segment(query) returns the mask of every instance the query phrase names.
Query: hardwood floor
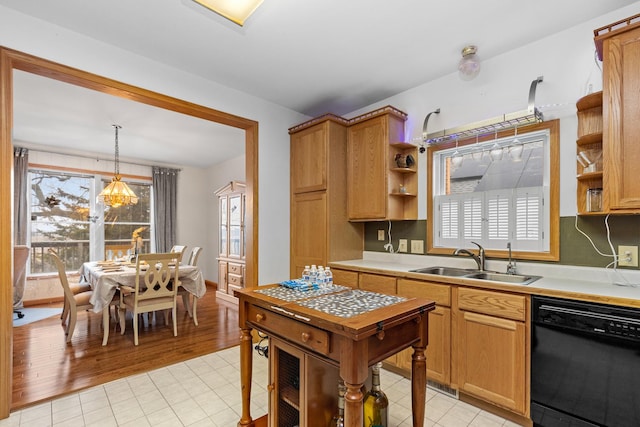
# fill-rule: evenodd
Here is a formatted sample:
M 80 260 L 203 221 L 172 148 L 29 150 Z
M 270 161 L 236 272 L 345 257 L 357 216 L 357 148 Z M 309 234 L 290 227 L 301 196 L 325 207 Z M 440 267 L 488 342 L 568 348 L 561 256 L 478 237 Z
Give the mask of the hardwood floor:
M 66 344 L 64 330 L 59 317 L 55 316 L 23 326 L 13 328 L 13 385 L 11 410 L 20 409 L 38 402 L 131 375 L 151 370 L 240 344 L 237 305 L 216 298 L 214 288 L 209 288 L 207 293 L 198 303 L 197 310 L 199 326 L 195 326 L 182 305 L 182 300 L 178 300 L 178 337 L 173 337 L 171 326 L 164 325 L 162 316 L 158 316 L 158 324 L 140 325 L 139 345 L 134 347 L 133 338 L 132 319 L 128 316 L 124 335 L 120 335 L 120 329 L 114 330 L 115 324 L 112 320 L 108 346 L 102 346 L 101 314 L 80 312 L 71 344 Z

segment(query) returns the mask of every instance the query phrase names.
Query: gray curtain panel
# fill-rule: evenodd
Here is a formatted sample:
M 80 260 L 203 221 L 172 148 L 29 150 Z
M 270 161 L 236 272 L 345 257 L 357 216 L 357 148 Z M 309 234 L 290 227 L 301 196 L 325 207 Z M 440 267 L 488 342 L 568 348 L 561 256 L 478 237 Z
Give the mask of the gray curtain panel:
M 13 304 L 14 308 L 22 308 L 23 302 L 26 273 L 24 269 L 28 256 L 28 250 L 26 247 L 28 231 L 28 198 L 29 191 L 28 168 L 28 149 L 14 146 L 14 198 L 13 202 L 14 208 L 14 246 L 21 246 L 20 250 L 14 253 L 15 258 L 14 263 L 20 261 L 19 266 L 15 266 L 18 271 L 14 271 L 14 284 Z M 18 252 L 20 255 L 19 260 L 17 256 Z
M 177 200 L 177 177 L 179 170 L 159 167 L 153 167 L 153 194 L 155 229 L 155 243 L 157 252 L 169 252 L 176 240 L 176 222 Z

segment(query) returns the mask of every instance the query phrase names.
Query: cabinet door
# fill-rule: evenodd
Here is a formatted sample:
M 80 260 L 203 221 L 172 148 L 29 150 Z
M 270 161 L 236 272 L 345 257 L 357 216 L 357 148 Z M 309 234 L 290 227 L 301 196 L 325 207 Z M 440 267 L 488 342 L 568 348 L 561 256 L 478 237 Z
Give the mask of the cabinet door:
M 226 196 L 224 196 L 219 198 L 219 216 L 220 220 L 219 231 L 219 252 L 220 256 L 226 257 L 228 249 L 228 230 L 227 226 L 228 222 L 228 200 Z
M 294 194 L 313 191 L 326 190 L 327 186 L 327 155 L 328 133 L 328 122 L 325 122 L 291 135 L 291 181 L 292 191 Z
M 286 426 L 303 425 L 300 420 L 304 420 L 301 406 L 305 400 L 305 388 L 303 370 L 304 353 L 278 340 L 270 338 L 269 343 L 269 359 L 270 363 L 269 372 L 271 393 L 268 412 L 271 426 Z
M 228 287 L 228 283 L 227 279 L 228 275 L 228 263 L 225 261 L 218 261 L 218 285 L 217 290 L 223 293 L 227 293 Z
M 326 192 L 321 192 L 294 194 L 291 210 L 291 263 L 291 278 L 299 278 L 305 265 L 327 265 L 327 211 Z
M 229 205 L 228 210 L 229 219 L 228 224 L 228 233 L 229 237 L 228 244 L 228 257 L 240 258 L 242 253 L 241 249 L 242 243 L 242 194 L 235 194 L 228 197 L 228 201 Z
M 526 398 L 527 379 L 526 372 L 526 344 L 524 323 L 472 312 L 458 311 L 457 363 L 458 381 L 460 389 L 479 398 L 525 415 L 527 411 Z
M 348 134 L 347 159 L 348 215 L 350 220 L 381 219 L 386 218 L 387 198 L 387 184 L 386 179 L 387 161 L 385 141 L 388 134 L 386 116 L 382 116 L 350 126 Z
M 640 145 L 637 137 L 640 133 L 640 99 L 638 95 L 640 84 L 640 27 L 612 37 L 604 42 L 603 108 L 604 124 L 604 185 L 609 191 L 608 197 L 610 209 L 640 209 L 640 182 L 637 178 L 640 161 Z
M 451 377 L 451 347 L 450 343 L 451 335 L 451 308 L 436 306 L 434 310 L 429 312 L 428 345 L 426 350 L 427 370 L 427 377 L 441 384 L 449 385 Z M 413 348 L 408 348 L 397 354 L 397 366 L 405 370 L 411 371 Z
M 450 285 L 405 279 L 398 279 L 398 295 L 410 298 L 418 297 L 430 299 L 436 302 L 436 308 L 429 313 L 429 326 L 428 345 L 426 350 L 427 364 L 427 377 L 444 385 L 450 385 L 451 377 L 451 308 L 451 289 Z M 408 349 L 398 354 L 398 366 L 406 370 L 411 370 L 411 363 L 412 349 Z

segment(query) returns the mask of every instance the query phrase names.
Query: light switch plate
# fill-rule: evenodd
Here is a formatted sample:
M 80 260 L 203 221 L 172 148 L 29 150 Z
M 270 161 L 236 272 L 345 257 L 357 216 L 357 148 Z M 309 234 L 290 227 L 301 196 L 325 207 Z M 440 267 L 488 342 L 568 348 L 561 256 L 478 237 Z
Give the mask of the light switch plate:
M 385 240 L 385 233 L 383 229 L 379 229 L 378 232 L 378 241 L 382 241 Z
M 618 265 L 621 266 L 638 267 L 638 246 L 627 246 L 619 245 L 618 248 Z
M 407 239 L 399 239 L 398 253 L 399 252 L 407 252 Z
M 424 252 L 424 241 L 422 240 L 411 240 L 411 253 L 416 254 L 423 254 Z

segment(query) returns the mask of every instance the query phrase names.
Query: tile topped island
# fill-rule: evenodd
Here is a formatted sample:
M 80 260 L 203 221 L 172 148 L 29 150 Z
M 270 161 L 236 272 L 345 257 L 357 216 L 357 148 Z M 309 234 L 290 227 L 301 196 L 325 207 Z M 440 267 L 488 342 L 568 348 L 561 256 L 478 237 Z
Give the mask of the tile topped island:
M 370 366 L 408 347 L 413 347 L 412 368 L 412 388 L 413 426 L 423 426 L 426 378 L 426 364 L 425 351 L 428 341 L 428 313 L 435 308 L 435 303 L 427 299 L 402 297 L 332 285 L 306 291 L 294 290 L 278 285 L 239 290 L 234 293 L 239 300 L 239 322 L 241 330 L 241 345 L 242 416 L 238 426 L 256 426 L 249 411 L 252 373 L 252 329 L 256 329 L 270 336 L 270 356 L 269 388 L 270 398 L 269 425 L 280 425 L 278 416 L 283 416 L 280 401 L 285 400 L 294 408 L 300 426 L 308 426 L 310 421 L 338 409 L 333 407 L 334 398 L 337 394 L 337 381 L 330 380 L 310 386 L 319 372 L 325 373 L 327 378 L 344 380 L 347 389 L 345 397 L 345 426 L 354 427 L 363 426 L 361 387 L 367 379 Z M 287 378 L 280 372 L 291 367 L 289 352 L 293 357 L 299 376 L 292 381 L 299 401 L 286 394 Z M 280 351 L 287 352 L 287 362 L 278 366 Z M 325 401 L 324 407 L 317 408 L 309 402 Z

